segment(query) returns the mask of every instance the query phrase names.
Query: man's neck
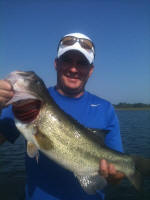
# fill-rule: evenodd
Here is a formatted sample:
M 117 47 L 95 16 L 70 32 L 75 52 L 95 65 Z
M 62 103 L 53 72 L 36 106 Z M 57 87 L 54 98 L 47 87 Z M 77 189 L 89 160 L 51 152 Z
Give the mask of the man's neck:
M 64 96 L 72 97 L 73 98 L 77 98 L 81 97 L 84 93 L 84 91 L 83 91 L 76 93 L 70 93 L 65 91 L 60 88 L 59 89 L 56 85 L 56 89 L 58 93 Z

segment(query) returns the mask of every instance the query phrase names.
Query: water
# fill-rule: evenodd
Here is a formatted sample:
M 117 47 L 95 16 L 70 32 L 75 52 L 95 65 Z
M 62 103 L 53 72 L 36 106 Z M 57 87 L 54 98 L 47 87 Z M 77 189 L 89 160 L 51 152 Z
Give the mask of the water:
M 20 136 L 14 145 L 10 144 L 6 142 L 6 143 L 0 146 L 0 156 L 1 154 L 0 161 L 0 200 L 22 200 L 24 194 L 25 174 L 24 157 L 25 149 L 24 138 Z M 118 117 L 119 117 L 121 133 L 125 152 L 127 153 L 134 154 L 144 155 L 145 156 L 150 157 L 150 111 L 117 111 Z M 106 200 L 150 200 L 150 179 L 146 178 L 144 182 L 144 187 L 142 195 L 137 195 L 137 192 L 135 190 L 127 180 L 122 181 L 119 185 L 109 188 L 107 194 Z
M 120 111 L 116 111 L 120 122 L 120 128 L 125 152 L 131 154 L 137 154 L 141 156 L 149 157 L 150 159 L 150 110 L 137 110 L 135 111 L 124 110 Z M 139 195 L 131 185 L 128 180 L 125 180 L 121 182 L 122 183 L 116 186 L 117 187 L 111 188 L 108 192 L 108 197 L 105 199 L 110 200 L 149 200 L 150 198 L 150 177 L 144 180 L 144 184 L 143 191 L 141 195 Z
M 25 177 L 25 163 L 24 159 L 25 151 L 25 142 L 23 136 L 20 136 L 17 140 L 14 145 L 11 144 L 7 142 L 0 146 L 0 200 L 23 200 L 24 195 Z

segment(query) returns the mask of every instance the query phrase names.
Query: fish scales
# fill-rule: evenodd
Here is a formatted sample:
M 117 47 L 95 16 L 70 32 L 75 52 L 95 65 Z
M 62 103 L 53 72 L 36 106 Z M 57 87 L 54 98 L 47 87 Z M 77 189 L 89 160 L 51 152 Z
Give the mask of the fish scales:
M 14 71 L 6 79 L 11 83 L 15 94 L 13 98 L 7 103 L 12 105 L 16 123 L 15 121 L 17 127 L 24 136 L 28 142 L 27 148 L 27 152 L 30 157 L 37 156 L 37 150 L 42 151 L 46 156 L 60 165 L 74 173 L 85 192 L 89 194 L 94 194 L 98 190 L 103 189 L 107 183 L 106 179 L 100 175 L 99 168 L 100 159 L 104 159 L 113 164 L 117 170 L 125 174 L 125 175 L 131 182 L 137 190 L 141 190 L 142 179 L 142 175 L 149 176 L 150 174 L 150 160 L 136 155 L 129 155 L 115 151 L 105 146 L 102 135 L 104 135 L 110 130 L 93 130 L 83 126 L 70 116 L 63 111 L 54 101 L 50 95 L 43 81 L 33 72 Z
M 94 148 L 92 148 L 93 150 L 93 156 L 91 151 L 87 152 L 87 158 L 83 160 L 82 158 L 81 160 L 82 154 L 86 154 L 85 153 L 83 146 L 89 149 L 91 148 L 89 148 L 92 144 L 88 138 L 87 136 L 85 141 L 81 136 L 80 130 L 76 131 L 73 127 L 75 127 L 71 124 L 68 126 L 64 126 L 63 120 L 61 119 L 62 124 L 56 115 L 55 117 L 51 110 L 50 109 L 49 111 L 48 106 L 43 108 L 40 112 L 39 117 L 33 122 L 38 125 L 38 129 L 42 132 L 44 129 L 44 133 L 51 141 L 52 139 L 53 143 L 54 149 L 57 149 L 57 152 L 55 152 L 57 155 L 57 160 L 59 155 L 60 158 L 65 157 L 65 166 L 67 162 L 68 163 L 70 163 L 66 161 L 71 159 L 74 160 L 74 164 L 73 164 L 76 168 L 77 163 L 81 165 L 86 168 L 87 165 L 89 165 L 89 160 L 90 154 L 94 161 L 98 161 L 95 163 L 97 164 L 93 163 L 97 169 L 99 164 L 98 159 L 98 151 L 96 159 L 94 159 L 96 157 L 94 156 L 96 152 Z M 76 138 L 76 132 L 74 135 L 73 129 L 80 135 L 79 138 Z M 66 167 L 70 169 L 70 168 L 71 167 L 67 166 Z M 81 156 L 78 155 L 80 152 Z M 53 120 L 53 119 L 57 119 L 58 120 Z M 42 117 L 40 117 L 41 114 Z M 46 112 L 44 111 L 47 110 Z
M 126 165 L 126 167 L 129 162 L 126 161 L 127 157 L 129 160 L 129 157 L 125 156 L 126 158 L 123 163 L 122 153 L 119 157 L 118 155 L 117 160 L 114 160 L 115 156 L 113 151 L 107 155 L 106 152 L 98 146 L 98 148 L 94 148 L 97 146 L 88 138 L 86 134 L 83 135 L 80 129 L 81 128 L 75 129 L 75 125 L 74 125 L 68 121 L 68 126 L 64 126 L 65 122 L 65 117 L 61 115 L 57 116 L 57 112 L 55 112 L 55 106 L 52 110 L 52 106 L 50 106 L 50 110 L 48 105 L 47 104 L 40 112 L 39 117 L 40 119 L 37 118 L 37 122 L 35 121 L 36 124 L 40 124 L 38 128 L 42 131 L 43 129 L 48 138 L 53 141 L 54 149 L 57 149 L 57 152 L 55 152 L 57 158 L 53 158 L 58 160 L 58 156 L 60 161 L 62 157 L 65 158 L 65 162 L 63 162 L 63 165 L 70 170 L 70 169 L 74 168 L 74 171 L 76 168 L 77 173 L 79 173 L 77 170 L 77 165 L 81 167 L 85 172 L 89 172 L 89 168 L 90 165 L 92 170 L 90 170 L 91 171 L 95 172 L 94 171 L 98 170 L 99 166 L 99 160 L 97 159 L 107 159 L 108 161 L 116 164 L 116 170 L 120 170 L 120 164 L 122 163 L 122 168 L 125 164 Z M 133 173 L 133 169 L 132 171 L 130 167 L 128 167 L 129 171 L 128 173 Z M 80 136 L 76 139 L 76 133 L 73 132 L 77 132 Z M 85 153 L 85 149 L 86 147 L 87 151 Z M 70 159 L 72 159 L 72 162 L 70 163 Z M 84 160 L 81 158 L 84 156 Z M 119 165 L 117 165 L 117 161 L 118 163 Z M 41 114 L 42 117 L 40 117 Z M 91 162 L 92 159 L 92 164 Z

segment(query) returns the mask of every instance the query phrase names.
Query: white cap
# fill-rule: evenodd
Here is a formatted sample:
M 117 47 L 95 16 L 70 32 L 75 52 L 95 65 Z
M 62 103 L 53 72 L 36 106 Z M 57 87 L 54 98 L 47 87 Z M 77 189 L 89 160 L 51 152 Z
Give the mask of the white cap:
M 85 49 L 81 46 L 79 42 L 77 42 L 72 45 L 63 45 L 60 43 L 58 47 L 58 52 L 57 56 L 58 58 L 64 54 L 65 53 L 71 50 L 76 50 L 83 54 L 89 62 L 90 64 L 93 63 L 94 59 L 95 51 L 93 46 L 92 49 Z M 79 33 L 70 33 L 72 34 L 68 34 L 63 37 L 69 36 L 73 36 L 78 38 L 82 38 L 90 40 L 92 43 L 92 40 L 87 36 L 83 34 Z

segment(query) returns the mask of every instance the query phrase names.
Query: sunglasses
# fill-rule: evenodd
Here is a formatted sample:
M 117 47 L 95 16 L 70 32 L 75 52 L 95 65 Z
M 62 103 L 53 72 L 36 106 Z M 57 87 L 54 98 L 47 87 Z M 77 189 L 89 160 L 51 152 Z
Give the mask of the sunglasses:
M 94 48 L 94 43 L 93 45 L 92 41 L 89 40 L 84 38 L 79 38 L 72 36 L 67 36 L 62 39 L 60 41 L 59 45 L 62 44 L 60 45 L 70 46 L 76 43 L 76 42 L 80 42 L 78 43 L 82 46 L 81 47 L 87 50 L 93 50 Z

